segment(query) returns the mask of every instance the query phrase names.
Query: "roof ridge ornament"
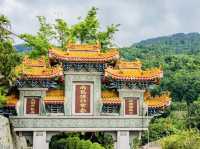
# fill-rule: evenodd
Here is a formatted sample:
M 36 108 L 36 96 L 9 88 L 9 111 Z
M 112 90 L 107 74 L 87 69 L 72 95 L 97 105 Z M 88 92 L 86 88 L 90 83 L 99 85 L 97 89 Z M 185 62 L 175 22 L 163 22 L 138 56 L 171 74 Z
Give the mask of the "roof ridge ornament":
M 69 41 L 66 46 L 67 50 L 67 51 L 80 52 L 96 52 L 100 53 L 101 47 L 101 45 L 99 41 L 95 42 L 97 43 L 91 44 L 87 43 L 79 44 L 81 43 L 76 43 Z
M 141 61 L 137 59 L 137 60 L 128 61 L 123 59 L 119 59 L 121 60 L 117 61 L 116 66 L 116 68 L 121 69 L 141 69 L 142 65 Z

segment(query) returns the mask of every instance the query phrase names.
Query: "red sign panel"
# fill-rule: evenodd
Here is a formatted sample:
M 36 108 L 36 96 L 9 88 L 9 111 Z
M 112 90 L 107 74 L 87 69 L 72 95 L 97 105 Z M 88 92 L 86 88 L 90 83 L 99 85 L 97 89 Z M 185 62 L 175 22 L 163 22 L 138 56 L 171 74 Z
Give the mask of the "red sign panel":
M 90 113 L 90 97 L 91 99 L 90 94 L 90 85 L 76 85 L 75 88 L 75 112 L 78 113 Z
M 137 113 L 137 102 L 138 100 L 134 98 L 127 98 L 129 99 L 125 99 L 125 114 L 128 115 L 136 115 Z
M 31 98 L 27 98 L 26 103 L 26 114 L 39 114 L 39 98 L 35 98 L 33 97 Z

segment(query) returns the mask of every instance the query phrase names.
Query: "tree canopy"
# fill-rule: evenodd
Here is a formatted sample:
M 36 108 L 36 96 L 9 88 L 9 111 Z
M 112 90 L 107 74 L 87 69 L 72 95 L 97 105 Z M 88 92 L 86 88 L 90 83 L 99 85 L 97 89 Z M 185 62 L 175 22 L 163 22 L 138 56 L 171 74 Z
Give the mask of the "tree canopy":
M 118 30 L 119 24 L 116 25 L 112 24 L 109 27 L 108 25 L 105 31 L 101 30 L 99 21 L 97 16 L 97 12 L 98 8 L 92 7 L 88 12 L 85 18 L 79 18 L 79 22 L 75 24 L 71 25 L 63 19 L 56 19 L 54 23 L 47 23 L 47 19 L 43 16 L 39 16 L 37 17 L 39 22 L 39 30 L 35 35 L 27 34 L 21 34 L 21 38 L 22 38 L 27 41 L 26 45 L 32 48 L 32 52 L 31 50 L 30 55 L 32 57 L 37 57 L 43 55 L 47 55 L 48 49 L 52 46 L 57 46 L 65 50 L 67 42 L 73 42 L 88 43 L 90 44 L 98 42 L 100 43 L 103 50 L 105 50 L 113 46 L 113 41 L 114 33 Z
M 11 33 L 7 30 L 11 27 L 10 22 L 6 16 L 2 15 L 0 17 L 0 54 L 0 77 L 2 81 L 1 80 L 2 85 L 11 85 L 13 80 L 15 77 L 14 69 L 16 65 L 18 65 L 20 62 L 20 57 L 16 50 L 13 46 L 13 41 L 11 37 Z

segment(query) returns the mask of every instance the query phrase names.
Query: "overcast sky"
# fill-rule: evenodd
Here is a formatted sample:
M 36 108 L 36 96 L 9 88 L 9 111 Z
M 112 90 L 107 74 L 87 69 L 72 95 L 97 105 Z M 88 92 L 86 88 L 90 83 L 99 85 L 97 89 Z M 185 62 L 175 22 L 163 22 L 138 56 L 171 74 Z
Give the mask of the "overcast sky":
M 77 17 L 81 16 L 85 16 L 88 10 L 93 6 L 98 7 L 99 9 L 98 16 L 100 20 L 102 28 L 107 25 L 112 24 L 121 24 L 120 28 L 118 33 L 116 33 L 115 40 L 116 45 L 120 47 L 123 46 L 128 46 L 135 42 L 149 38 L 160 36 L 174 34 L 172 33 L 182 32 L 186 33 L 191 32 L 200 32 L 200 0 L 0 0 L 0 12 L 8 16 L 11 21 L 12 25 L 12 30 L 18 34 L 23 33 L 35 33 L 38 28 L 38 23 L 36 19 L 36 16 L 42 15 L 47 17 L 49 22 L 51 22 L 56 18 L 63 18 L 71 24 L 75 23 L 77 21 Z M 17 40 L 17 44 L 21 41 Z

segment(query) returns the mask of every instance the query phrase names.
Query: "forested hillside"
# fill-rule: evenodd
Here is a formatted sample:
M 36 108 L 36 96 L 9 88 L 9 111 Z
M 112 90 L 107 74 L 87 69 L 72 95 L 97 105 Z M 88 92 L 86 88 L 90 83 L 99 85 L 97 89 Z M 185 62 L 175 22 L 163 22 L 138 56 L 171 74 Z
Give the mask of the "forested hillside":
M 25 44 L 18 44 L 14 46 L 18 52 L 23 52 L 30 51 L 32 49 L 30 48 L 25 46 Z
M 178 53 L 185 52 L 195 52 L 199 50 L 200 50 L 200 34 L 198 33 L 190 33 L 186 34 L 182 33 L 177 33 L 172 35 L 160 37 L 144 40 L 143 40 L 140 42 L 132 45 L 132 47 L 145 48 L 146 48 L 159 45 L 165 47 L 169 48 L 173 51 Z
M 170 36 L 162 37 L 145 40 L 134 44 L 130 47 L 120 49 L 121 54 L 123 58 L 131 60 L 135 59 L 139 59 L 143 62 L 143 67 L 147 68 L 156 67 L 162 67 L 164 71 L 164 77 L 159 85 L 150 90 L 154 94 L 158 94 L 163 91 L 170 91 L 171 95 L 173 101 L 171 106 L 164 114 L 159 116 L 161 118 L 156 118 L 151 121 L 149 128 L 149 135 L 145 133 L 142 140 L 143 144 L 147 143 L 148 137 L 150 141 L 162 140 L 164 144 L 165 148 L 177 148 L 181 148 L 186 141 L 182 137 L 186 135 L 182 132 L 189 134 L 188 128 L 196 128 L 200 129 L 200 87 L 200 33 L 192 33 L 186 34 L 181 33 Z M 192 139 L 188 142 L 190 142 L 194 139 Z
M 200 52 L 200 33 L 192 33 L 186 34 L 180 33 L 171 36 L 161 37 L 145 40 L 135 44 L 134 43 L 131 47 L 119 49 L 123 58 L 131 60 L 136 59 L 140 59 L 143 63 L 143 67 L 148 68 L 158 66 L 162 67 L 164 71 L 164 78 L 161 82 L 160 86 L 155 88 L 154 93 L 158 93 L 157 91 L 170 90 L 174 101 L 184 101 L 191 102 L 198 99 L 200 94 L 200 58 L 199 60 Z M 182 45 L 182 50 L 181 48 Z

